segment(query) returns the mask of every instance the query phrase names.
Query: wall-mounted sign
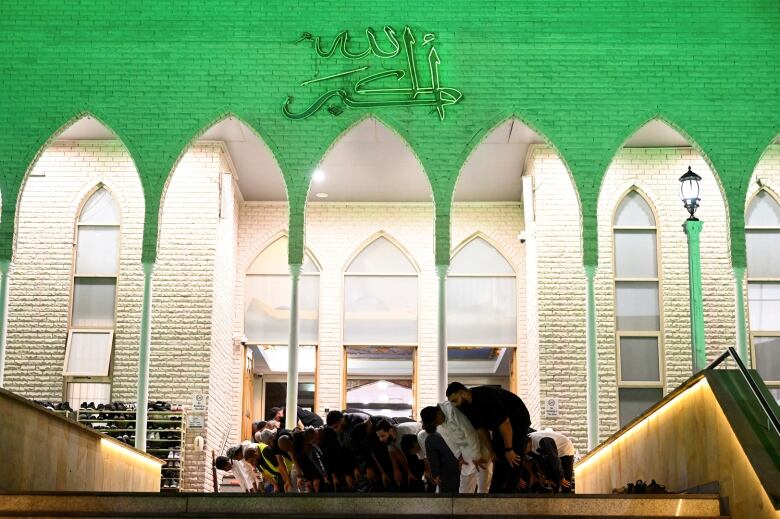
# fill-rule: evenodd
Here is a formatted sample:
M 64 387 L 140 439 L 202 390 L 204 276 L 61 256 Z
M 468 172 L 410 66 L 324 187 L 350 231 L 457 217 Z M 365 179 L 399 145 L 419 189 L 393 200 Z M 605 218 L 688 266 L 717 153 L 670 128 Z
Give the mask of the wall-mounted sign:
M 360 52 L 350 49 L 350 36 L 347 30 L 340 32 L 329 48 L 325 49 L 319 36 L 315 37 L 305 32 L 298 42 L 311 41 L 318 57 L 327 59 L 337 54 L 353 61 L 364 60 L 356 66 L 322 76 L 318 76 L 302 81 L 301 87 L 319 87 L 326 84 L 327 90 L 322 93 L 304 110 L 296 111 L 292 108 L 293 96 L 288 96 L 283 107 L 284 116 L 296 120 L 310 117 L 327 105 L 327 111 L 333 115 L 339 115 L 347 108 L 404 107 L 427 107 L 438 114 L 442 121 L 445 117 L 445 107 L 456 104 L 462 99 L 463 94 L 455 88 L 442 86 L 439 74 L 440 58 L 433 44 L 437 37 L 432 33 L 424 34 L 421 41 L 422 48 L 430 46 L 427 53 L 427 76 L 422 76 L 415 57 L 415 48 L 417 41 L 410 26 L 405 26 L 400 43 L 393 27 L 385 26 L 384 32 L 389 43 L 389 51 L 380 47 L 375 30 L 371 28 L 366 29 L 366 48 Z M 385 61 L 397 58 L 402 66 L 389 69 Z M 350 82 L 343 80 L 349 77 Z M 372 64 L 371 58 L 376 58 Z
M 187 429 L 204 429 L 204 415 L 198 415 L 189 414 L 187 417 Z
M 557 418 L 559 415 L 559 398 L 547 398 L 545 401 L 545 418 Z
M 192 400 L 192 411 L 206 411 L 206 401 L 207 403 L 206 395 L 202 394 L 194 394 Z

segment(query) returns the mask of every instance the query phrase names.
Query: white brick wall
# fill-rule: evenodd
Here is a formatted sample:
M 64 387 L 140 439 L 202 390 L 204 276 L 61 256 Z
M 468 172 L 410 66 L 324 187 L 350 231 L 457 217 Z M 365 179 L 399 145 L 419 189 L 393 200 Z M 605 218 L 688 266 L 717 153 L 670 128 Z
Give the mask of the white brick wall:
M 438 303 L 438 279 L 434 263 L 433 244 L 433 210 L 431 204 L 413 203 L 402 204 L 354 203 L 313 203 L 307 208 L 306 227 L 307 247 L 323 268 L 320 277 L 320 334 L 318 390 L 318 409 L 342 407 L 342 297 L 343 271 L 351 257 L 369 240 L 382 231 L 401 244 L 419 268 L 419 342 L 417 372 L 417 392 L 417 409 L 436 402 L 436 377 L 427 375 L 436 372 L 437 360 L 436 335 Z M 518 316 L 521 341 L 519 360 L 520 371 L 519 382 L 521 395 L 527 395 L 527 375 L 522 368 L 525 364 L 524 348 L 525 294 L 523 281 L 525 270 L 522 246 L 515 236 L 523 229 L 523 216 L 519 204 L 456 204 L 453 213 L 453 248 L 478 230 L 497 243 L 518 273 Z M 286 204 L 249 202 L 242 206 L 239 233 L 239 254 L 236 296 L 237 308 L 243 308 L 243 275 L 253 259 L 286 228 L 287 218 Z M 236 315 L 236 333 L 243 333 L 243 316 L 240 310 Z
M 583 449 L 587 439 L 586 416 L 586 387 L 585 278 L 582 260 L 581 231 L 579 206 L 571 179 L 564 165 L 553 150 L 545 146 L 532 146 L 527 164 L 526 174 L 534 178 L 535 231 L 534 236 L 537 259 L 535 294 L 531 293 L 529 298 L 537 301 L 537 309 L 531 308 L 528 352 L 538 353 L 538 361 L 531 356 L 529 366 L 538 363 L 538 385 L 539 399 L 542 403 L 547 398 L 559 398 L 559 418 L 551 419 L 540 416 L 540 423 L 571 436 L 578 448 Z M 532 284 L 528 290 L 535 290 Z
M 696 214 L 704 223 L 701 235 L 702 282 L 707 353 L 710 360 L 736 342 L 734 284 L 728 241 L 728 220 L 724 201 L 716 179 L 706 162 L 695 150 L 688 148 L 658 148 L 654 149 L 624 149 L 619 152 L 605 176 L 599 201 L 599 267 L 596 278 L 597 332 L 599 363 L 600 428 L 602 440 L 617 429 L 617 398 L 612 225 L 615 209 L 627 192 L 635 186 L 648 198 L 657 214 L 657 228 L 660 250 L 659 270 L 662 307 L 662 338 L 666 376 L 665 392 L 671 391 L 691 376 L 691 364 L 687 240 L 682 225 L 688 215 L 679 198 L 679 178 L 689 166 L 701 176 L 702 202 Z
M 691 370 L 687 256 L 687 241 L 681 226 L 687 215 L 679 200 L 679 177 L 689 165 L 702 176 L 703 204 L 697 215 L 705 222 L 701 237 L 706 338 L 710 359 L 735 342 L 735 301 L 728 245 L 727 216 L 720 190 L 706 163 L 696 152 L 686 148 L 668 149 L 622 149 L 604 178 L 599 204 L 599 266 L 595 281 L 599 386 L 600 433 L 603 440 L 617 429 L 617 395 L 612 252 L 612 220 L 615 208 L 627 191 L 635 185 L 651 200 L 659 217 L 658 228 L 662 260 L 660 267 L 663 304 L 663 335 L 667 390 L 671 390 L 690 376 Z M 538 313 L 539 369 L 541 399 L 560 397 L 560 418 L 540 419 L 543 424 L 571 435 L 580 449 L 586 447 L 586 388 L 585 279 L 581 257 L 581 227 L 574 189 L 565 166 L 550 148 L 538 146 L 533 149 L 528 172 L 535 179 L 536 245 L 538 252 Z
M 8 344 L 5 384 L 8 389 L 30 398 L 61 400 L 63 393 L 63 364 L 67 337 L 76 218 L 85 199 L 99 183 L 103 183 L 114 195 L 121 209 L 120 273 L 118 278 L 114 367 L 115 373 L 113 395 L 118 400 L 135 399 L 143 274 L 140 261 L 144 206 L 141 184 L 132 162 L 122 146 L 114 142 L 61 142 L 51 145 L 37 162 L 25 186 L 19 206 L 16 255 L 9 286 Z

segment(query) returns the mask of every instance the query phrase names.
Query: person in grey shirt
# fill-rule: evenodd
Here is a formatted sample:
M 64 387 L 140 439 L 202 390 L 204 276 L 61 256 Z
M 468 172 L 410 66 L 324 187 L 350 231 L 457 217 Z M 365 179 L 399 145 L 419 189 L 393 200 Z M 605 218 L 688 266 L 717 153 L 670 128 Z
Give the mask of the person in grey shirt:
M 425 441 L 425 453 L 431 470 L 432 480 L 438 487 L 438 493 L 444 493 L 453 494 L 458 493 L 460 484 L 460 464 L 458 460 L 454 455 L 441 435 L 436 432 L 428 432 Z

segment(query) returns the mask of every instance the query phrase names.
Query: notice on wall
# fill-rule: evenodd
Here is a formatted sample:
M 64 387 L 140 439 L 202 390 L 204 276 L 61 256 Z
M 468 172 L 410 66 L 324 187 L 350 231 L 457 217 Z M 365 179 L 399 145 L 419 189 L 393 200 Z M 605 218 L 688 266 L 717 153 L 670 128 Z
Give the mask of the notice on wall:
M 559 398 L 547 398 L 545 401 L 545 418 L 557 418 L 559 415 Z
M 204 415 L 193 415 L 191 414 L 187 416 L 187 425 L 188 429 L 204 429 Z
M 206 395 L 202 394 L 194 394 L 192 398 L 192 411 L 206 411 Z

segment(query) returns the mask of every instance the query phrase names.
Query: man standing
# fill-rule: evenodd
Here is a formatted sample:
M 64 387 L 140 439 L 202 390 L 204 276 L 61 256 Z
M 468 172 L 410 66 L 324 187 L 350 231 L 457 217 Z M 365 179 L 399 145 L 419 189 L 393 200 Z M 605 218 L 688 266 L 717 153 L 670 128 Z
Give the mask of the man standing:
M 495 463 L 490 493 L 512 493 L 517 491 L 517 486 L 522 472 L 521 457 L 524 452 L 528 429 L 530 425 L 530 415 L 523 401 L 516 395 L 504 389 L 490 386 L 479 386 L 469 389 L 459 382 L 453 382 L 447 387 L 446 394 L 449 401 L 465 414 L 481 437 L 484 443 L 490 446 L 491 456 Z
M 447 400 L 437 405 L 424 408 L 421 412 L 421 417 L 424 428 L 429 431 L 435 431 L 439 433 L 455 456 L 461 463 L 459 492 L 464 494 L 483 493 L 487 493 L 489 489 L 493 471 L 493 464 L 490 458 L 490 448 L 488 443 L 483 443 L 468 418 Z

